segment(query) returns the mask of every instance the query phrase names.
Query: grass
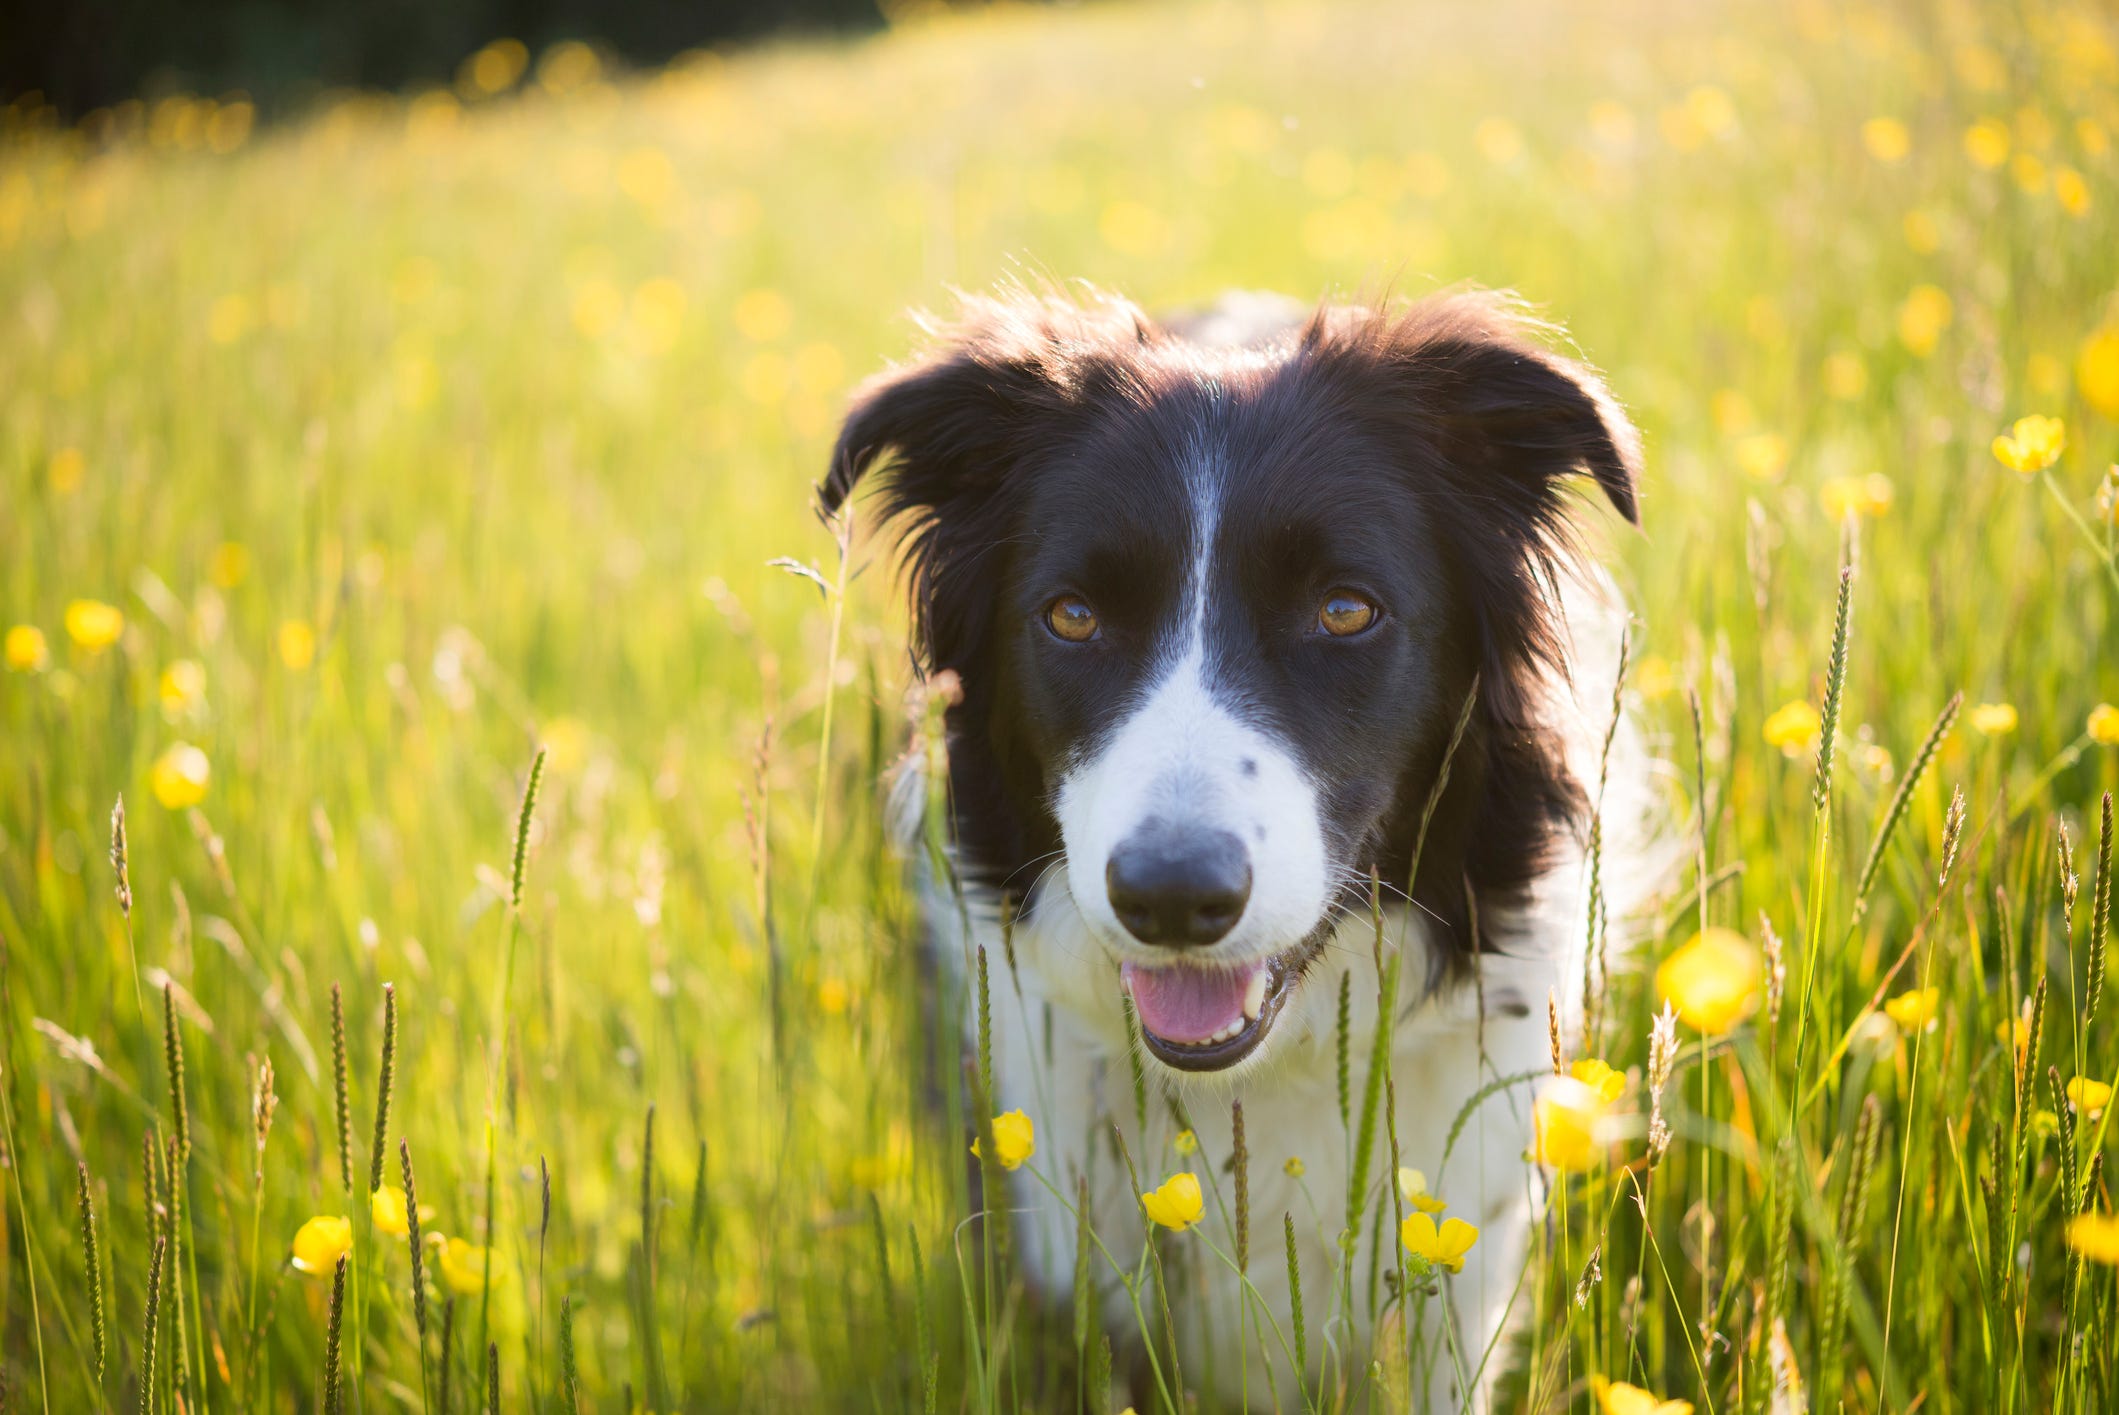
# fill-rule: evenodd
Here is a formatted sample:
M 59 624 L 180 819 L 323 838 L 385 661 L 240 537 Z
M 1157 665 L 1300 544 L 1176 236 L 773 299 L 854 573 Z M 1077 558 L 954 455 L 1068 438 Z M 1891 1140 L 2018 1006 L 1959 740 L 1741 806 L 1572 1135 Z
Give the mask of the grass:
M 1497 5 L 1465 13 L 1192 3 L 916 17 L 867 42 L 789 44 L 621 77 L 564 48 L 497 96 L 344 97 L 269 126 L 232 100 L 169 100 L 61 131 L 17 107 L 0 148 L 0 622 L 37 627 L 0 674 L 0 1095 L 7 1124 L 0 1327 L 8 1409 L 256 1412 L 341 1403 L 350 1411 L 509 1408 L 1150 1409 L 1194 1373 L 1163 1362 L 1127 1396 L 1088 1314 L 1033 1313 L 995 1230 L 965 1225 L 972 1114 L 955 1038 L 922 1024 L 916 931 L 874 787 L 909 730 L 902 611 L 868 528 L 840 541 L 807 510 L 847 387 L 912 340 L 897 311 L 1023 271 L 1090 277 L 1162 306 L 1245 285 L 1311 293 L 1512 285 L 1564 320 L 1648 432 L 1647 533 L 1611 547 L 1638 616 L 1627 700 L 1652 738 L 1692 861 L 1637 954 L 1614 954 L 1594 1033 L 1562 1044 L 1628 1071 L 1625 1132 L 1564 1181 L 1522 1290 L 1511 1406 L 1590 1409 L 1599 1375 L 1724 1410 L 1757 1410 L 1799 1378 L 1814 1409 L 2088 1411 L 2119 1399 L 2113 1268 L 2069 1256 L 2067 1219 L 2111 1204 L 2108 1118 L 2075 1113 L 2059 1087 L 2119 1070 L 2103 974 L 2110 873 L 2098 809 L 2119 761 L 2084 725 L 2119 689 L 2119 592 L 2105 470 L 2119 449 L 2118 33 L 2094 5 Z M 1333 1315 L 1449 1280 L 1388 1251 L 1301 1276 L 1305 1313 L 1255 1309 L 1239 1342 L 1259 1374 L 1305 1350 L 1331 1363 L 1309 1403 L 1336 1410 L 1464 1353 L 1339 1349 Z M 1769 1006 L 1722 1036 L 1682 1028 L 1649 1095 L 1652 966 L 1707 923 L 1740 931 L 1788 970 Z M 1193 1234 L 1081 1234 L 1082 1267 L 1112 1262 L 1134 1285 L 1115 1322 L 1161 1350 L 1162 1307 L 1238 1239 L 1218 1188 Z M 406 1249 L 356 1193 L 350 1131 L 374 1116 L 373 1169 L 395 1139 L 417 1157 L 430 1297 L 421 1340 Z M 2029 412 L 2063 419 L 2066 450 L 2029 477 L 1996 462 L 1991 440 Z M 1228 1158 L 1174 1155 L 1153 1088 L 1120 1124 L 1144 1178 Z M 296 1230 L 315 1215 L 350 1218 L 347 1263 L 287 1264 Z M 1390 1140 L 1350 1113 L 1376 1153 L 1348 1252 L 1383 1231 Z M 1919 985 L 1940 990 L 1932 1027 L 1875 1010 Z M 330 1073 L 334 989 L 344 995 L 345 1098 Z M 1837 722 L 1821 756 L 1785 703 Z M 1272 1262 L 1272 1214 L 1256 1214 L 1245 1256 Z M 1375 1095 L 1360 1037 L 1344 1095 Z M 1652 1112 L 1671 1140 L 1652 1169 L 1641 1133 Z M 1922 747 L 1955 693 L 1967 712 Z

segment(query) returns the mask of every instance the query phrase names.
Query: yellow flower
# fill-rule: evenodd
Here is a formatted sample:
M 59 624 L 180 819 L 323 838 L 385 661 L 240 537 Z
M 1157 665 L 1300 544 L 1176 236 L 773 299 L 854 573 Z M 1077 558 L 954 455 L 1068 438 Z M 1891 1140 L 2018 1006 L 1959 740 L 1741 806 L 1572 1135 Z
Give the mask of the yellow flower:
M 1153 1222 L 1172 1231 L 1181 1232 L 1199 1222 L 1204 1210 L 1202 1191 L 1197 1177 L 1188 1171 L 1171 1175 L 1159 1188 L 1140 1195 L 1144 1210 Z
M 994 1116 L 991 1123 L 997 1151 L 996 1159 L 1002 1168 L 1011 1171 L 1019 1168 L 1035 1152 L 1034 1125 L 1025 1112 L 1020 1109 Z M 971 1153 L 983 1156 L 976 1139 L 971 1148 Z
M 1848 476 L 1828 479 L 1820 488 L 1821 503 L 1828 516 L 1837 521 L 1844 521 L 1849 515 L 1877 518 L 1888 512 L 1894 500 L 1895 490 L 1889 478 L 1878 472 L 1863 476 Z
M 4 656 L 7 667 L 14 671 L 26 673 L 43 670 L 49 660 L 49 650 L 44 634 L 33 625 L 19 624 L 8 629 L 4 644 Z
M 1905 124 L 1898 119 L 1886 116 L 1878 116 L 1865 121 L 1861 131 L 1864 144 L 1873 157 L 1886 164 L 1894 164 L 1903 160 L 1909 154 L 1911 143 L 1910 134 Z
M 181 659 L 170 663 L 160 675 L 158 687 L 161 706 L 166 716 L 173 718 L 181 717 L 192 710 L 202 701 L 206 686 L 205 669 L 197 660 Z
M 1757 1008 L 1762 965 L 1757 950 L 1743 936 L 1727 928 L 1709 927 L 1663 960 L 1654 977 L 1654 996 L 1669 1001 L 1685 1024 L 1705 1034 L 1727 1033 Z
M 1574 1062 L 1570 1068 L 1570 1074 L 1591 1088 L 1601 1102 L 1608 1105 L 1618 1100 L 1625 1088 L 1625 1074 L 1614 1069 L 1600 1059 L 1586 1058 Z
M 2112 325 L 2096 331 L 2084 341 L 2078 353 L 2075 368 L 2076 383 L 2084 401 L 2106 418 L 2119 419 L 2119 325 Z
M 78 448 L 69 446 L 60 448 L 52 454 L 47 467 L 47 476 L 52 489 L 62 495 L 69 494 L 78 488 L 84 478 L 86 470 L 86 458 Z
M 2089 1077 L 2079 1076 L 2069 1081 L 2065 1089 L 2065 1094 L 2072 1108 L 2087 1118 L 2094 1118 L 2103 1111 L 2112 1099 L 2113 1089 L 2110 1085 Z
M 2050 466 L 2059 458 L 2066 445 L 2065 425 L 2060 419 L 2034 414 L 2017 419 L 2008 434 L 1997 436 L 1992 443 L 1993 453 L 2004 465 L 2022 475 L 2029 476 Z
M 1868 371 L 1861 357 L 1856 353 L 1841 351 L 1828 355 L 1823 366 L 1823 379 L 1827 393 L 1837 399 L 1848 401 L 1860 398 L 1867 390 L 1869 383 Z
M 1293 1178 L 1301 1178 L 1306 1171 L 1306 1167 L 1302 1159 L 1298 1156 L 1290 1156 L 1285 1162 L 1283 1166 L 1284 1173 Z
M 1883 1005 L 1887 1016 L 1909 1035 L 1925 1030 L 1935 1022 L 1939 1009 L 1940 987 L 1930 987 L 1907 991 L 1889 999 Z
M 2093 1211 L 2081 1214 L 2069 1221 L 2066 1231 L 2066 1240 L 2070 1248 L 2089 1260 L 2110 1266 L 2119 1266 L 2119 1219 L 2106 1212 Z
M 1190 1128 L 1179 1130 L 1173 1141 L 1173 1147 L 1178 1154 L 1187 1156 L 1197 1152 L 1198 1142 L 1196 1135 Z
M 1975 706 L 1969 717 L 1975 730 L 1986 736 L 2006 735 L 2014 732 L 2019 724 L 2018 712 L 2011 703 L 1983 703 Z
M 1677 673 L 1668 660 L 1659 655 L 1649 654 L 1642 658 L 1632 674 L 1632 686 L 1644 701 L 1655 701 L 1670 694 L 1678 685 Z
M 1756 432 L 1742 437 L 1735 445 L 1735 455 L 1738 466 L 1747 475 L 1758 481 L 1772 481 L 1779 477 L 1789 461 L 1789 446 L 1784 438 L 1772 432 Z
M 115 606 L 97 600 L 81 599 L 70 602 L 65 611 L 64 621 L 69 636 L 76 645 L 91 652 L 99 652 L 116 642 L 123 632 L 125 621 L 123 612 Z
M 1621 1382 L 1613 1382 L 1600 1374 L 1592 1378 L 1592 1386 L 1602 1415 L 1693 1415 L 1693 1403 L 1677 1399 L 1664 1400 L 1644 1388 Z
M 288 669 L 298 672 L 308 668 L 314 659 L 317 643 L 314 629 L 306 620 L 290 619 L 280 625 L 277 636 L 277 645 L 280 658 Z
M 371 1218 L 376 1229 L 395 1237 L 406 1237 L 409 1233 L 409 1215 L 403 1191 L 386 1186 L 375 1190 L 371 1196 Z
M 338 1259 L 350 1252 L 352 1245 L 352 1225 L 346 1217 L 320 1215 L 309 1219 L 298 1230 L 292 1244 L 292 1264 L 297 1270 L 314 1275 L 327 1275 L 332 1272 Z
M 242 544 L 230 541 L 219 544 L 208 559 L 208 578 L 220 589 L 233 589 L 248 576 L 250 565 L 250 553 Z
M 179 741 L 170 747 L 155 760 L 150 769 L 150 786 L 155 797 L 166 809 L 179 810 L 194 806 L 206 796 L 210 775 L 210 762 L 202 749 Z
M 1815 748 L 1821 729 L 1821 717 L 1817 710 L 1805 701 L 1788 702 L 1768 717 L 1762 730 L 1767 744 L 1777 747 L 1789 758 L 1800 758 Z
M 1966 129 L 1963 140 L 1965 154 L 1976 166 L 1990 170 L 2000 167 L 2007 159 L 2010 143 L 2009 129 L 2005 123 L 1996 118 L 1983 118 Z
M 1459 1218 L 1446 1219 L 1438 1226 L 1431 1213 L 1416 1212 L 1405 1219 L 1400 1232 L 1401 1241 L 1410 1253 L 1453 1273 L 1462 1272 L 1465 1257 L 1479 1237 L 1479 1228 Z
M 1602 1151 L 1598 1133 L 1607 1108 L 1597 1092 L 1587 1083 L 1570 1075 L 1549 1080 L 1534 1102 L 1533 1160 L 1553 1168 L 1571 1171 L 1586 1171 L 1594 1167 Z
M 2089 714 L 2086 725 L 2087 734 L 2095 742 L 2102 745 L 2119 745 L 2119 708 L 2107 703 L 2100 703 Z
M 1423 1172 L 1416 1169 L 1400 1167 L 1397 1172 L 1397 1182 L 1402 1199 L 1417 1211 L 1424 1213 L 1438 1213 L 1447 1207 L 1447 1202 L 1429 1191 L 1428 1182 Z
M 1901 342 L 1917 357 L 1926 357 L 1934 352 L 1942 333 L 1951 325 L 1954 315 L 1954 304 L 1947 292 L 1932 284 L 1922 284 L 1911 290 L 1898 311 L 1897 328 Z
M 460 1296 L 477 1294 L 485 1289 L 487 1264 L 493 1256 L 487 1248 L 472 1244 L 464 1239 L 433 1234 L 427 1237 L 427 1243 L 438 1251 L 440 1269 L 444 1284 L 452 1293 Z M 492 1280 L 496 1286 L 504 1279 L 504 1273 L 496 1259 L 493 1263 Z

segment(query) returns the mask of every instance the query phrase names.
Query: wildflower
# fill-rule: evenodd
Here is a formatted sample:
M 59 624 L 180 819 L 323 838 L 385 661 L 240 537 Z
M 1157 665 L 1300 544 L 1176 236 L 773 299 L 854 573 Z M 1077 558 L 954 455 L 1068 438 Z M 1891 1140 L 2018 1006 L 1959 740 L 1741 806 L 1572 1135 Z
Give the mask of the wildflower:
M 1300 1157 L 1291 1155 L 1285 1162 L 1283 1166 L 1284 1173 L 1292 1178 L 1301 1178 L 1306 1171 L 1306 1166 Z
M 445 1238 L 436 1233 L 426 1240 L 439 1252 L 439 1263 L 444 1283 L 452 1293 L 460 1296 L 476 1294 L 485 1290 L 487 1273 L 492 1256 L 489 1249 L 455 1237 Z M 491 1274 L 496 1286 L 504 1275 L 496 1266 Z
M 1632 686 L 1644 701 L 1655 701 L 1669 695 L 1677 685 L 1677 673 L 1668 660 L 1659 655 L 1651 654 L 1642 657 L 1632 674 Z
M 49 651 L 45 637 L 41 631 L 33 625 L 19 624 L 8 629 L 4 644 L 4 657 L 7 667 L 14 671 L 26 673 L 41 671 L 49 662 Z
M 1439 1226 L 1429 1212 L 1416 1212 L 1405 1219 L 1400 1232 L 1401 1241 L 1410 1253 L 1452 1273 L 1462 1272 L 1465 1257 L 1479 1237 L 1479 1228 L 1460 1218 L 1445 1219 Z
M 2069 1222 L 2066 1229 L 2066 1242 L 2071 1249 L 2089 1260 L 2110 1266 L 2119 1266 L 2119 1219 L 2107 1212 L 2093 1211 L 2080 1214 Z
M 2033 1111 L 2030 1118 L 2029 1129 L 2033 1137 L 2042 1140 L 2050 1140 L 2058 1136 L 2059 1130 L 2059 1122 L 2056 1112 L 2040 1106 Z
M 406 1237 L 409 1233 L 409 1215 L 403 1191 L 386 1186 L 375 1190 L 371 1196 L 371 1218 L 377 1229 L 394 1237 Z
M 1141 1202 L 1148 1217 L 1155 1223 L 1176 1232 L 1181 1232 L 1199 1222 L 1204 1210 L 1202 1191 L 1197 1176 L 1189 1172 L 1180 1172 L 1169 1177 L 1158 1189 L 1140 1194 Z
M 125 623 L 123 612 L 115 606 L 97 600 L 81 599 L 70 602 L 65 611 L 64 621 L 69 636 L 76 645 L 89 652 L 98 652 L 115 643 L 122 634 Z
M 1867 369 L 1859 354 L 1840 350 L 1828 356 L 1823 364 L 1823 378 L 1827 393 L 1834 398 L 1846 401 L 1858 399 L 1867 391 L 1869 380 Z
M 1821 728 L 1821 717 L 1817 710 L 1805 701 L 1788 702 L 1767 718 L 1763 728 L 1764 738 L 1768 744 L 1777 747 L 1790 759 L 1800 758 L 1815 748 Z
M 1759 952 L 1741 935 L 1727 928 L 1711 927 L 1699 933 L 1663 961 L 1655 973 L 1654 995 L 1669 1001 L 1685 1024 L 1705 1034 L 1728 1032 L 1757 1008 L 1761 971 Z
M 2071 1107 L 2086 1118 L 2093 1119 L 2102 1112 L 2112 1099 L 2113 1089 L 2110 1085 L 2090 1077 L 2078 1076 L 2067 1083 L 2065 1093 Z
M 1735 455 L 1738 466 L 1745 474 L 1758 481 L 1771 481 L 1778 478 L 1788 463 L 1789 447 L 1785 438 L 1770 432 L 1756 432 L 1743 437 L 1735 444 Z
M 1967 128 L 1963 138 L 1963 145 L 1967 158 L 1980 168 L 1991 170 L 2002 166 L 2008 156 L 2010 144 L 2009 129 L 2005 123 L 1995 118 L 1984 118 Z
M 69 494 L 78 488 L 85 476 L 87 460 L 79 448 L 68 446 L 54 451 L 47 465 L 47 478 L 53 490 L 62 495 Z
M 2075 364 L 2075 380 L 2084 401 L 2104 417 L 2119 419 L 2119 323 L 2103 328 L 2089 336 L 2080 347 Z
M 1188 1128 L 1179 1131 L 1173 1141 L 1173 1147 L 1178 1154 L 1188 1156 L 1196 1152 L 1198 1148 L 1198 1142 L 1195 1132 Z
M 1569 1071 L 1572 1076 L 1588 1085 L 1604 1104 L 1616 1102 L 1625 1090 L 1626 1074 L 1616 1070 L 1600 1059 L 1586 1058 L 1573 1062 Z
M 2019 724 L 2018 712 L 2011 703 L 1983 703 L 1975 706 L 1969 717 L 1975 730 L 1986 736 L 2006 735 L 2014 732 Z
M 1601 1415 L 1693 1415 L 1693 1403 L 1677 1399 L 1664 1400 L 1644 1388 L 1621 1382 L 1613 1382 L 1600 1374 L 1593 1377 L 1592 1384 Z
M 1942 333 L 1951 325 L 1954 315 L 1954 304 L 1947 292 L 1932 284 L 1922 284 L 1911 290 L 1898 311 L 1897 328 L 1900 340 L 1910 352 L 1919 357 L 1926 357 L 1934 352 Z
M 331 1274 L 339 1258 L 350 1252 L 352 1245 L 352 1226 L 346 1217 L 318 1215 L 307 1220 L 296 1233 L 292 1245 L 292 1265 L 301 1272 L 319 1276 Z
M 2018 1016 L 2004 1020 L 1996 1025 L 1994 1032 L 1997 1042 L 2009 1047 L 2020 1061 L 2027 1050 L 2031 1031 L 2029 1018 L 2030 1002 L 2026 998 L 2022 1011 Z
M 2086 731 L 2091 740 L 2102 745 L 2119 745 L 2119 708 L 2107 703 L 2100 703 L 2089 714 L 2086 724 Z
M 1401 1197 L 1417 1211 L 1431 1214 L 1440 1212 L 1447 1207 L 1446 1201 L 1430 1192 L 1427 1179 L 1423 1172 L 1416 1169 L 1400 1167 L 1397 1172 L 1397 1182 Z
M 307 621 L 291 618 L 280 625 L 277 636 L 277 646 L 280 658 L 288 669 L 299 672 L 307 668 L 313 662 L 317 644 L 315 631 Z
M 250 555 L 246 547 L 239 543 L 231 541 L 220 543 L 212 553 L 208 563 L 208 575 L 213 584 L 224 590 L 232 589 L 241 584 L 249 573 Z
M 1993 453 L 2005 466 L 2027 477 L 2053 465 L 2066 447 L 2065 425 L 2060 419 L 2034 414 L 2017 419 L 2008 434 L 1997 436 L 1992 443 Z
M 202 749 L 188 743 L 177 742 L 162 753 L 150 767 L 150 785 L 155 798 L 167 809 L 178 811 L 195 805 L 206 796 L 210 775 L 210 762 Z
M 1906 991 L 1884 1002 L 1884 1013 L 1908 1035 L 1926 1030 L 1934 1024 L 1939 1009 L 1940 987 L 1930 987 Z
M 1025 1112 L 1020 1109 L 994 1116 L 991 1125 L 996 1144 L 996 1162 L 1004 1169 L 1012 1171 L 1019 1168 L 1035 1151 L 1034 1125 Z M 979 1146 L 979 1141 L 975 1140 L 971 1148 L 973 1154 L 983 1156 Z
M 1548 1081 L 1534 1103 L 1534 1131 L 1532 1157 L 1535 1161 L 1559 1170 L 1586 1171 L 1594 1167 L 1601 1152 L 1598 1131 L 1607 1107 L 1593 1088 L 1573 1076 L 1561 1076 Z
M 1885 115 L 1868 119 L 1863 125 L 1861 132 L 1864 145 L 1875 159 L 1886 164 L 1894 164 L 1903 160 L 1910 152 L 1911 138 L 1906 125 L 1900 120 Z
M 205 668 L 195 659 L 179 659 L 169 664 L 160 675 L 158 686 L 160 702 L 165 716 L 174 719 L 186 716 L 203 701 L 206 684 Z
M 1851 516 L 1879 518 L 1888 512 L 1894 500 L 1895 490 L 1889 478 L 1876 472 L 1862 477 L 1848 476 L 1828 479 L 1820 488 L 1820 500 L 1826 513 L 1835 521 L 1842 521 Z

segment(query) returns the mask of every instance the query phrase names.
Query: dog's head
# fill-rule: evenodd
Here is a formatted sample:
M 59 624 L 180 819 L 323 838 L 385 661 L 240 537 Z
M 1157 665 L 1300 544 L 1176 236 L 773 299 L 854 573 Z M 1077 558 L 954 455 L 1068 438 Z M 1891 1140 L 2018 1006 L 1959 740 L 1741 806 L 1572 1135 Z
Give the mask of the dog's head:
M 1197 344 L 1114 299 L 1017 296 L 972 301 L 923 358 L 869 383 L 848 416 L 822 498 L 836 509 L 871 465 L 888 458 L 881 508 L 903 528 L 922 664 L 956 671 L 964 690 L 949 719 L 954 824 L 963 867 L 991 886 L 1030 892 L 1025 909 L 1071 908 L 1119 966 L 1150 1053 L 1172 1069 L 1218 1071 L 1257 1055 L 1341 911 L 1365 901 L 1372 872 L 1437 919 L 1439 968 L 1468 959 L 1474 909 L 1526 887 L 1582 800 L 1539 713 L 1563 644 L 1552 581 L 1569 551 L 1569 479 L 1586 473 L 1628 521 L 1636 518 L 1637 437 L 1592 373 L 1533 341 L 1527 323 L 1490 295 L 1441 297 L 1398 312 L 1333 306 L 1256 344 Z M 1459 720 L 1467 724 L 1441 792 L 1435 790 Z

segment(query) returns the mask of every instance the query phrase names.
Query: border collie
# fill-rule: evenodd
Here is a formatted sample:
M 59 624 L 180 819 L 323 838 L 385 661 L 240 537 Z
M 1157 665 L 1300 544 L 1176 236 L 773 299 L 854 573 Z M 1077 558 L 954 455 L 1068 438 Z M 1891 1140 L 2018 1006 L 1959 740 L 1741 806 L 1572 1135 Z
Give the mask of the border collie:
M 1232 1101 L 1242 1101 L 1249 1157 L 1250 1277 L 1283 1334 L 1290 1318 L 1280 1218 L 1293 1215 L 1310 1328 L 1308 1381 L 1366 1379 L 1378 1268 L 1394 1268 L 1395 1224 L 1371 1223 L 1341 1248 L 1354 1144 L 1341 1120 L 1339 1006 L 1348 997 L 1356 1112 L 1380 1009 L 1377 958 L 1401 957 L 1390 1052 L 1399 1156 L 1482 1232 L 1464 1267 L 1419 1306 L 1427 1410 L 1484 1404 L 1543 1183 L 1532 1163 L 1528 1074 L 1551 1070 L 1548 1006 L 1573 1037 L 1592 925 L 1585 832 L 1612 733 L 1602 916 L 1624 908 L 1625 834 L 1609 823 L 1646 797 L 1642 757 L 1613 704 L 1623 610 L 1578 547 L 1580 484 L 1636 523 L 1639 438 L 1596 374 L 1547 348 L 1541 330 L 1501 296 L 1455 293 L 1396 308 L 1327 305 L 1306 316 L 1269 296 L 1233 296 L 1205 315 L 1158 324 L 1122 298 L 1013 291 L 969 300 L 922 355 L 857 392 L 820 497 L 831 513 L 880 465 L 879 509 L 903 537 L 920 668 L 954 673 L 962 694 L 946 714 L 950 842 L 969 907 L 925 881 L 940 955 L 957 967 L 982 943 L 993 961 L 995 1108 L 1029 1112 L 1042 1174 L 1068 1196 L 1086 1179 L 1094 1228 L 1118 1255 L 1133 1254 L 1143 1218 L 1113 1135 L 1122 1129 L 1144 1188 L 1183 1168 L 1207 1181 L 1209 1237 L 1230 1253 Z M 1294 1399 L 1290 1356 L 1242 1325 L 1242 1288 L 1220 1261 L 1164 1236 L 1184 1384 L 1226 1397 Z M 1019 1250 L 1036 1286 L 1063 1295 L 1074 1279 L 1075 1225 L 1046 1192 L 1017 1175 Z M 1390 1213 L 1391 1153 L 1379 1118 L 1365 1209 Z M 916 817 L 925 788 L 900 780 L 898 817 Z M 1148 1133 L 1136 1131 L 1136 1074 L 1150 1090 Z M 1115 1330 L 1133 1326 L 1100 1261 Z M 1171 1148 L 1182 1123 L 1200 1147 L 1186 1159 Z M 1386 903 L 1379 946 L 1371 880 Z

